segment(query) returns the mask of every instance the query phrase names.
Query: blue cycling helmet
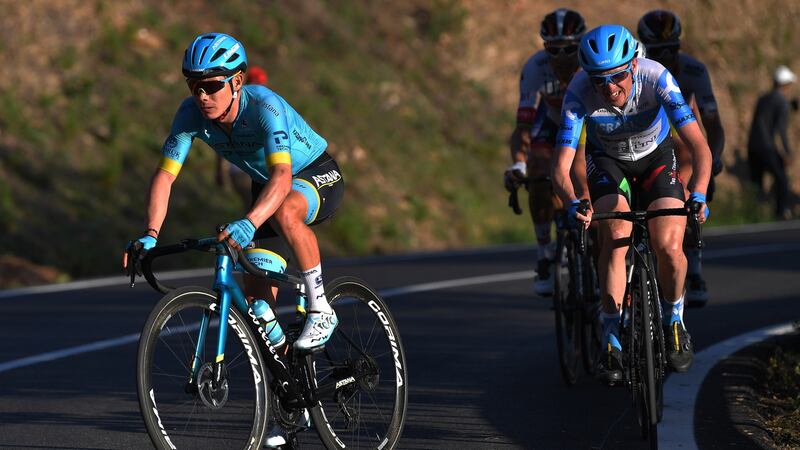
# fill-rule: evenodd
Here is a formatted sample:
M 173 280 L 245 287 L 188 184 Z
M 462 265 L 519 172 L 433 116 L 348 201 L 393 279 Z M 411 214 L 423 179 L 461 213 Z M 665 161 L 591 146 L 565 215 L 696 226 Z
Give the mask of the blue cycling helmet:
M 186 78 L 193 78 L 198 79 L 219 76 L 228 76 L 233 75 L 240 71 L 246 71 L 247 65 L 247 59 L 244 47 L 238 40 L 226 34 L 220 33 L 210 33 L 197 36 L 185 51 L 182 68 L 183 74 Z
M 620 25 L 603 25 L 586 33 L 581 40 L 579 51 L 579 61 L 582 68 L 588 72 L 597 72 L 607 70 L 624 65 L 633 59 L 636 54 L 636 42 L 630 32 L 624 27 Z

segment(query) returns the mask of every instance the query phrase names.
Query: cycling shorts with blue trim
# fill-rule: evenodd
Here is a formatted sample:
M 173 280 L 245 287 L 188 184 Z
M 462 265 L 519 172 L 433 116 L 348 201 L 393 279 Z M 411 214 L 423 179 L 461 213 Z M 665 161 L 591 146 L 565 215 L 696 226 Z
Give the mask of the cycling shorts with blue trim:
M 305 168 L 294 176 L 292 182 L 292 190 L 300 193 L 307 199 L 308 209 L 304 222 L 311 226 L 318 224 L 330 218 L 342 202 L 344 191 L 344 183 L 339 166 L 328 153 L 324 152 Z M 254 239 L 256 247 L 269 249 L 286 260 L 290 260 L 291 252 L 284 238 L 276 230 L 277 226 L 271 218 L 256 230 Z M 253 182 L 251 188 L 253 203 L 267 184 Z

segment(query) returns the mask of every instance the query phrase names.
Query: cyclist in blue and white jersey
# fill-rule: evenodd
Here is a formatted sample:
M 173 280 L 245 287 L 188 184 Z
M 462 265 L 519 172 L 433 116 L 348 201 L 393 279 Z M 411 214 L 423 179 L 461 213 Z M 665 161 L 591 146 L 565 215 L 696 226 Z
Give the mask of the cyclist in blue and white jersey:
M 545 16 L 541 23 L 540 35 L 544 42 L 544 49 L 531 56 L 524 65 L 519 83 L 520 97 L 517 113 L 517 125 L 511 137 L 511 152 L 512 164 L 504 173 L 506 187 L 510 190 L 516 188 L 512 185 L 528 175 L 532 178 L 548 176 L 551 167 L 556 135 L 560 121 L 560 111 L 566 86 L 579 68 L 577 59 L 578 43 L 586 29 L 584 21 L 580 14 L 572 10 L 560 8 Z M 537 275 L 534 284 L 534 291 L 540 295 L 551 295 L 553 288 L 553 279 L 550 268 L 554 254 L 551 244 L 551 229 L 554 216 L 554 196 L 550 183 L 545 180 L 528 184 L 530 210 L 538 245 Z
M 678 167 L 670 134 L 671 123 L 693 153 L 694 172 L 689 184 L 691 200 L 704 204 L 711 167 L 711 154 L 693 113 L 686 103 L 674 78 L 660 63 L 635 56 L 636 43 L 629 31 L 620 25 L 604 25 L 588 32 L 581 41 L 578 59 L 584 71 L 575 75 L 565 94 L 553 179 L 554 188 L 568 207 L 568 217 L 590 223 L 592 210 L 583 215 L 577 212 L 578 203 L 569 174 L 581 132 L 586 127 L 586 154 L 587 176 L 594 212 L 631 211 L 630 196 L 631 183 L 635 180 L 639 199 L 647 209 L 679 208 L 685 205 L 683 186 L 677 175 Z M 658 276 L 662 289 L 669 364 L 677 371 L 687 371 L 693 359 L 693 347 L 683 319 L 686 260 L 681 247 L 686 223 L 686 217 L 669 216 L 652 219 L 649 223 L 651 242 L 658 261 Z M 618 328 L 626 280 L 625 256 L 632 226 L 628 221 L 615 220 L 599 222 L 599 252 L 598 273 L 601 287 L 602 311 L 601 317 L 608 355 L 603 362 L 599 378 L 607 382 L 621 381 L 622 375 L 621 350 Z M 703 208 L 700 220 L 705 221 L 708 208 Z
M 686 101 L 694 105 L 706 132 L 708 143 L 712 153 L 712 176 L 710 180 L 707 196 L 709 203 L 713 200 L 715 189 L 714 177 L 724 169 L 721 157 L 725 143 L 725 136 L 708 69 L 704 64 L 681 50 L 680 38 L 682 30 L 679 18 L 671 11 L 663 10 L 653 10 L 642 16 L 637 27 L 637 33 L 640 41 L 646 46 L 648 58 L 655 60 L 665 66 L 676 79 Z M 686 297 L 689 306 L 705 306 L 709 297 L 705 281 L 702 276 L 702 250 L 686 246 L 685 251 L 688 261 Z M 679 172 L 682 180 L 691 178 L 691 156 L 687 148 L 674 131 L 676 155 L 680 168 Z
M 172 184 L 179 174 L 195 139 L 202 140 L 221 156 L 247 173 L 252 179 L 252 204 L 245 216 L 226 225 L 217 237 L 237 249 L 246 248 L 247 257 L 262 268 L 283 272 L 290 254 L 283 242 L 287 241 L 297 259 L 304 281 L 309 302 L 307 320 L 302 333 L 294 344 L 296 348 L 305 350 L 324 345 L 339 321 L 326 299 L 323 287 L 319 250 L 315 234 L 309 226 L 329 218 L 340 203 L 343 195 L 343 181 L 337 164 L 326 152 L 327 142 L 278 94 L 261 85 L 243 85 L 248 60 L 243 45 L 231 36 L 219 32 L 198 35 L 185 52 L 182 69 L 191 95 L 182 102 L 174 118 L 171 130 L 162 148 L 162 158 L 151 180 L 148 199 L 146 232 L 138 240 L 147 250 L 155 246 L 159 232 L 166 217 Z M 264 299 L 274 306 L 274 290 L 255 277 L 245 275 L 245 292 L 249 300 Z

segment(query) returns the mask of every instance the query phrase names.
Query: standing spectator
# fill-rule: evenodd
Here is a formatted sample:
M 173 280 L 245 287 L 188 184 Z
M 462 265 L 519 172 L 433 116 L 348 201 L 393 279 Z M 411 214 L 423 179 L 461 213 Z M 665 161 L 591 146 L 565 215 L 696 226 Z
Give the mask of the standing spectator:
M 759 190 L 763 192 L 763 178 L 764 172 L 770 173 L 774 178 L 776 205 L 775 213 L 777 219 L 788 219 L 792 216 L 788 205 L 789 193 L 789 185 L 785 168 L 791 161 L 791 152 L 787 135 L 787 129 L 790 107 L 787 97 L 797 79 L 796 75 L 786 66 L 779 66 L 775 71 L 773 89 L 759 98 L 756 105 L 748 141 L 748 157 L 751 179 L 757 186 Z M 782 153 L 778 148 L 775 141 L 775 134 L 779 134 L 782 142 Z
M 227 163 L 228 168 L 228 178 L 232 186 L 242 201 L 244 208 L 249 208 L 251 205 L 251 178 L 237 166 L 226 162 L 222 157 L 218 155 L 217 159 L 215 180 L 218 186 L 225 187 L 224 167 Z M 267 85 L 268 77 L 267 72 L 259 66 L 252 66 L 247 69 L 246 76 L 246 84 Z

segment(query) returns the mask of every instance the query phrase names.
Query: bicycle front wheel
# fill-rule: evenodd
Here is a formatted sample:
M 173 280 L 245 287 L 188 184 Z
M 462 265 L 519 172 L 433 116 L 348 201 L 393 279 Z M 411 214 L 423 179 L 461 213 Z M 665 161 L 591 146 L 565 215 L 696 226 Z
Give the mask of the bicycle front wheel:
M 170 292 L 155 307 L 148 318 L 141 334 L 137 362 L 137 388 L 141 411 L 148 432 L 155 447 L 161 449 L 259 449 L 264 433 L 267 411 L 268 389 L 265 366 L 256 336 L 241 313 L 232 307 L 227 321 L 228 335 L 225 350 L 225 370 L 221 372 L 220 380 L 215 380 L 214 367 L 220 323 L 216 293 L 201 287 L 184 287 Z M 205 323 L 205 336 L 200 336 L 201 323 Z M 193 357 L 199 348 L 199 358 Z
M 326 290 L 326 294 L 339 319 L 339 324 L 324 350 L 314 355 L 319 405 L 310 409 L 312 420 L 324 445 L 330 449 L 346 448 L 391 449 L 397 444 L 403 429 L 407 409 L 408 379 L 405 355 L 397 326 L 387 306 L 377 293 L 360 280 L 348 277 L 334 280 Z M 303 448 L 311 447 L 311 443 L 301 442 Z
M 576 266 L 577 262 L 569 246 L 566 238 L 561 237 L 558 242 L 555 260 L 554 283 L 554 293 L 553 298 L 557 348 L 562 378 L 569 387 L 577 382 L 580 356 L 581 336 L 581 308 L 576 293 L 577 281 Z

